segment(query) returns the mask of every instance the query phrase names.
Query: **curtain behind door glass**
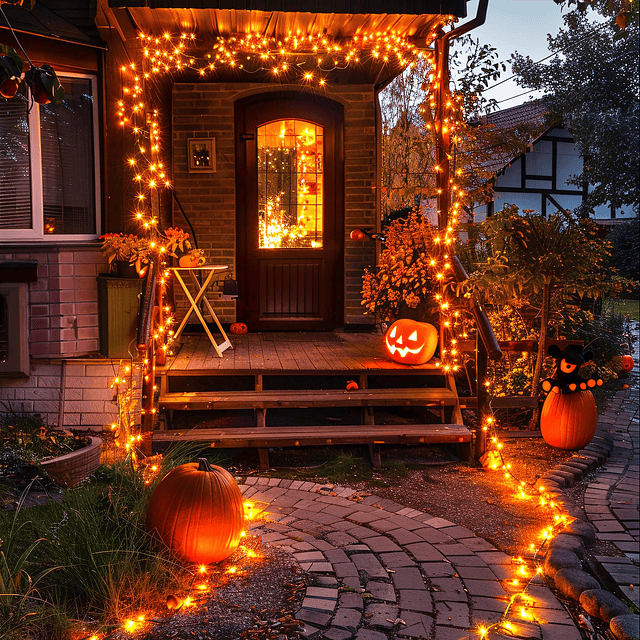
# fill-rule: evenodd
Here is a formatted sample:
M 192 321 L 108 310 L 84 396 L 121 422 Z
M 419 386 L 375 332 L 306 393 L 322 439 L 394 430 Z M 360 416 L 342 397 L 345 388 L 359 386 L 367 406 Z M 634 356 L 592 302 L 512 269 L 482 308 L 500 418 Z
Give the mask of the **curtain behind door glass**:
M 27 118 L 27 98 L 21 94 L 17 94 L 13 99 L 0 101 L 0 229 L 28 229 L 32 228 L 31 199 L 31 182 L 29 140 L 29 130 Z
M 45 234 L 90 234 L 96 232 L 95 209 L 95 189 L 93 133 L 93 99 L 90 79 L 60 78 L 66 94 L 62 103 L 40 106 L 42 167 L 43 173 L 43 218 Z

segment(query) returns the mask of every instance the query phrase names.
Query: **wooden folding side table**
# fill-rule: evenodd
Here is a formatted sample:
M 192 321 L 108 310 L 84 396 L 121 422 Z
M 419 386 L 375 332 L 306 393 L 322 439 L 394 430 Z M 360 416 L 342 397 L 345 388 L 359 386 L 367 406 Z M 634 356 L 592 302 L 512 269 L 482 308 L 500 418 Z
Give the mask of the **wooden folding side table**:
M 192 313 L 196 314 L 218 356 L 222 358 L 222 352 L 233 347 L 207 297 L 207 291 L 213 281 L 216 274 L 228 269 L 228 265 L 212 265 L 192 268 L 171 267 L 170 271 L 175 275 L 190 303 L 190 308 L 182 320 L 175 334 L 175 340 L 179 337 L 187 323 Z M 197 305 L 203 301 L 217 326 L 223 339 L 222 343 L 218 344 L 211 333 L 207 324 Z M 183 277 L 184 273 L 188 273 L 197 290 L 195 298 L 191 293 Z M 195 271 L 206 272 L 206 277 L 202 285 L 196 276 Z

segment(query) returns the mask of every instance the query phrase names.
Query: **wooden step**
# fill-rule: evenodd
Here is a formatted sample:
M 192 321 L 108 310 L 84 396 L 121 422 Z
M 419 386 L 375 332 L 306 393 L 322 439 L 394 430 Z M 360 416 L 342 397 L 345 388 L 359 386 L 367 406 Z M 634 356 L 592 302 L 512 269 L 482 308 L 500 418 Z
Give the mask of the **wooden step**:
M 186 410 L 223 409 L 248 409 L 328 407 L 363 406 L 456 406 L 458 402 L 456 393 L 449 389 L 440 387 L 434 388 L 400 389 L 361 389 L 356 391 L 336 390 L 295 390 L 216 392 L 195 392 L 165 393 L 160 395 L 159 403 L 160 409 Z
M 200 428 L 182 430 L 155 431 L 152 439 L 157 442 L 200 441 L 210 442 L 212 448 L 223 448 L 311 446 L 350 444 L 402 444 L 463 443 L 472 441 L 472 432 L 467 426 L 456 424 L 394 424 L 390 425 L 333 425 L 323 426 L 233 427 L 224 429 Z

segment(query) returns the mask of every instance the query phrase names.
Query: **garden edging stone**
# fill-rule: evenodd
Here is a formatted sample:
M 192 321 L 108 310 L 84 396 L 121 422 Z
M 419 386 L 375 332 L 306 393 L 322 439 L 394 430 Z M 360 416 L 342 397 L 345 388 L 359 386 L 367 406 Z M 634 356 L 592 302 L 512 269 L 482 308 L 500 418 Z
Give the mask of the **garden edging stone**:
M 627 605 L 626 605 L 614 595 L 603 589 L 596 589 L 585 590 L 580 596 L 579 602 L 588 614 L 599 618 L 605 622 L 609 623 L 612 618 L 621 615 L 626 615 L 631 613 Z
M 610 624 L 610 629 L 616 640 L 638 640 L 640 637 L 640 617 L 636 614 L 626 614 L 617 616 L 611 619 Z
M 580 509 L 565 494 L 564 507 L 576 520 L 564 528 L 562 532 L 551 541 L 544 563 L 544 572 L 551 580 L 560 593 L 580 603 L 588 614 L 598 618 L 609 624 L 610 631 L 617 640 L 639 640 L 639 615 L 630 613 L 628 607 L 615 595 L 601 586 L 602 579 L 597 579 L 582 569 L 582 564 L 578 556 L 583 557 L 583 547 L 592 546 L 596 541 L 597 534 L 595 528 L 584 520 L 586 514 Z M 613 450 L 615 441 L 614 436 L 605 431 L 599 423 L 596 434 L 590 443 L 567 460 L 548 471 L 546 475 L 538 480 L 536 487 L 544 486 L 549 489 L 548 493 L 558 495 L 552 487 L 557 486 L 563 494 L 563 488 L 572 486 L 605 462 Z M 567 478 L 572 474 L 573 479 Z M 578 544 L 572 539 L 579 540 Z

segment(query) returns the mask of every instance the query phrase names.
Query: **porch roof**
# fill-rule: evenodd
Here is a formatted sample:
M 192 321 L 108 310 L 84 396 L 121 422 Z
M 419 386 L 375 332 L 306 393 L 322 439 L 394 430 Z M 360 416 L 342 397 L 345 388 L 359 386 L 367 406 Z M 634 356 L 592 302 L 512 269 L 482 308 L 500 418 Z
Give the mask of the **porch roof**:
M 94 24 L 88 17 L 89 13 L 81 2 L 71 3 L 74 10 L 65 14 L 65 10 L 55 12 L 57 2 L 50 0 L 42 0 L 31 9 L 16 5 L 4 4 L 3 9 L 11 26 L 16 32 L 30 34 L 56 40 L 103 48 L 104 44 L 100 41 Z M 0 31 L 10 28 L 4 20 L 0 18 Z M 74 21 L 68 20 L 71 16 L 75 17 Z
M 299 13 L 303 12 L 329 14 L 387 14 L 389 6 L 388 0 L 109 0 L 109 7 L 143 7 L 151 9 L 165 9 L 169 8 L 194 10 L 205 9 L 237 10 Z M 452 15 L 460 18 L 466 16 L 466 5 L 468 0 L 396 0 L 394 7 L 399 14 L 411 14 L 418 15 L 429 14 Z
M 160 34 L 178 29 L 195 31 L 195 33 L 228 36 L 240 33 L 259 33 L 266 36 L 280 38 L 298 30 L 306 34 L 322 33 L 335 40 L 346 39 L 358 33 L 394 32 L 417 41 L 426 39 L 440 15 L 466 17 L 466 0 L 397 0 L 393 5 L 395 13 L 388 13 L 389 3 L 385 0 L 259 0 L 255 2 L 242 0 L 109 0 L 109 5 L 124 31 L 130 29 Z M 136 37 L 130 31 L 125 37 Z

